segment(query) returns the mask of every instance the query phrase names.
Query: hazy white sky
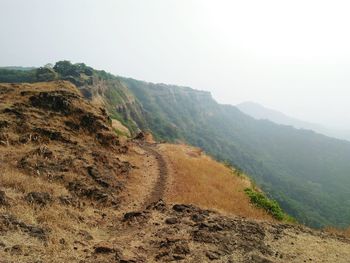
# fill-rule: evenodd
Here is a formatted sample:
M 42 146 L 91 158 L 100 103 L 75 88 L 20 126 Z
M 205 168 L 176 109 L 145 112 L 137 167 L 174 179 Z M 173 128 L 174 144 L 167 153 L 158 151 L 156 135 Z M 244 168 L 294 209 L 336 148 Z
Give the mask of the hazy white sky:
M 80 62 L 121 75 L 149 81 L 185 85 L 198 89 L 211 91 L 215 99 L 222 103 L 234 104 L 249 100 L 254 101 L 301 119 L 337 126 L 350 129 L 350 33 L 350 2 L 333 0 L 326 1 L 318 0 L 267 0 L 245 1 L 221 0 L 39 0 L 0 0 L 0 66 L 16 65 L 37 66 L 63 59 Z

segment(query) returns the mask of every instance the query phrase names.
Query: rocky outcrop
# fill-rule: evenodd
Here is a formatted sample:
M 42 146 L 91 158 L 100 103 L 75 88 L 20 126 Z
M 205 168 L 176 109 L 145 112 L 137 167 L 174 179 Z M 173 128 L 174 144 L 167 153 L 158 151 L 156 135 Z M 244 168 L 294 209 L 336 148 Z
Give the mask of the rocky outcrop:
M 7 214 L 0 214 L 0 220 L 1 230 L 6 232 L 7 231 L 16 230 L 14 229 L 19 229 L 25 233 L 31 236 L 39 239 L 44 241 L 47 239 L 48 235 L 48 231 L 38 226 L 27 224 L 24 222 L 11 215 Z
M 298 250 L 309 241 L 317 240 L 321 243 L 332 243 L 344 246 L 350 247 L 350 241 L 295 225 L 283 224 L 275 224 L 264 222 L 258 222 L 231 216 L 224 216 L 214 211 L 204 210 L 194 206 L 185 204 L 167 205 L 161 200 L 152 204 L 145 210 L 128 212 L 120 219 L 122 226 L 117 226 L 119 233 L 128 233 L 116 239 L 115 243 L 95 246 L 88 262 L 108 262 L 111 257 L 118 258 L 122 255 L 129 255 L 130 262 L 170 262 L 176 261 L 187 262 L 250 262 L 261 263 L 294 262 L 331 262 L 331 258 L 337 258 L 339 262 L 346 262 L 346 258 L 338 251 L 328 252 L 329 258 L 317 254 L 318 252 L 308 254 Z M 138 239 L 137 245 L 131 245 Z M 316 249 L 323 250 L 322 245 Z M 129 262 L 129 261 L 117 261 L 115 262 Z M 282 246 L 275 244 L 282 243 Z M 299 235 L 303 237 L 298 239 Z
M 34 252 L 30 243 L 40 244 L 45 251 L 46 242 L 55 245 L 57 241 L 62 247 L 73 243 L 73 249 L 91 240 L 78 233 L 85 233 L 80 224 L 86 221 L 84 209 L 93 209 L 100 207 L 115 209 L 119 206 L 124 188 L 124 183 L 131 168 L 129 163 L 120 159 L 121 155 L 127 153 L 128 147 L 120 143 L 117 134 L 113 131 L 109 117 L 104 109 L 93 106 L 83 98 L 72 84 L 62 81 L 31 84 L 0 84 L 0 101 L 5 102 L 0 104 L 0 186 L 0 239 L 4 244 L 4 249 L 0 249 L 0 261 L 16 254 L 15 261 L 29 261 L 18 257 L 25 257 Z M 77 237 L 64 234 L 68 227 Z M 44 252 L 44 257 L 48 258 L 50 253 Z M 15 235 L 19 238 L 11 238 Z

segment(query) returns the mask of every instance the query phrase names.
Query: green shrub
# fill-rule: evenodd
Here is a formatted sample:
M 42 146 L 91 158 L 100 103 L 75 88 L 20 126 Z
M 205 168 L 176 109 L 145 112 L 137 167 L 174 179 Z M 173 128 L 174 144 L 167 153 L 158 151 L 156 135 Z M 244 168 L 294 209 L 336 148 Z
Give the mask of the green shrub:
M 278 220 L 282 220 L 287 219 L 287 216 L 283 211 L 279 205 L 275 200 L 272 200 L 265 196 L 265 195 L 250 188 L 245 188 L 245 193 L 249 196 L 251 203 L 265 210 L 270 214 L 276 219 Z

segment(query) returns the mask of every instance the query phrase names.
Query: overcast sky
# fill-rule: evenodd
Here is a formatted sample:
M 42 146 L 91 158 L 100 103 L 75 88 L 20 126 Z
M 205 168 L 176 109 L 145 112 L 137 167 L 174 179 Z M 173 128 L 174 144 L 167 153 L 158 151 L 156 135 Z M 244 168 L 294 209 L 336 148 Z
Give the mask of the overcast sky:
M 63 59 L 85 63 L 99 69 L 104 69 L 112 73 L 148 81 L 184 85 L 211 92 L 216 100 L 222 103 L 235 104 L 245 101 L 254 101 L 301 119 L 350 129 L 350 5 L 349 1 L 293 0 L 255 0 L 123 0 L 0 0 L 0 66 L 18 65 L 27 66 L 37 66 Z

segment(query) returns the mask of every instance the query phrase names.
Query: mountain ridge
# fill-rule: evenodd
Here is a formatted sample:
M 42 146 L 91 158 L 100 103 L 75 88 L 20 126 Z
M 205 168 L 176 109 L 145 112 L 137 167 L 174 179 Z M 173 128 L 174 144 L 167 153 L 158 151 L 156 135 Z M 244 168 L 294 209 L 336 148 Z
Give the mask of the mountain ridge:
M 52 81 L 29 84 L 0 84 L 0 123 L 0 186 L 0 252 L 1 262 L 102 262 L 167 262 L 171 261 L 196 262 L 266 262 L 270 263 L 299 262 L 310 259 L 317 262 L 345 262 L 349 259 L 350 240 L 343 236 L 313 230 L 303 226 L 276 222 L 263 210 L 250 203 L 242 189 L 252 186 L 240 172 L 207 157 L 200 149 L 182 145 L 172 145 L 154 142 L 148 134 L 140 134 L 136 138 L 127 140 L 113 132 L 111 120 L 104 108 L 96 106 L 83 97 L 74 85 L 67 81 Z M 164 202 L 158 198 L 170 200 L 188 199 L 196 204 Z M 230 213 L 227 207 L 231 208 L 245 218 Z M 314 244 L 313 249 L 306 249 L 310 244 Z M 219 201 L 226 198 L 226 204 Z
M 77 84 L 80 90 L 88 90 L 87 98 L 93 101 L 91 94 L 99 94 L 112 117 L 117 119 L 135 134 L 140 130 L 150 130 L 158 140 L 164 140 L 172 142 L 183 141 L 202 148 L 216 158 L 223 161 L 227 161 L 251 175 L 261 188 L 272 197 L 278 201 L 287 212 L 294 216 L 301 222 L 316 227 L 323 227 L 329 225 L 335 225 L 339 227 L 345 227 L 349 225 L 350 211 L 347 204 L 349 195 L 349 173 L 350 144 L 305 130 L 298 130 L 291 127 L 277 125 L 269 121 L 257 120 L 244 114 L 236 107 L 229 105 L 220 105 L 207 93 L 185 88 L 188 92 L 173 85 L 156 84 L 112 75 L 103 71 L 97 71 L 83 64 L 72 64 L 64 61 L 59 63 L 63 67 L 56 73 L 49 69 L 40 71 L 46 77 L 49 70 L 49 79 L 62 78 Z M 130 93 L 134 98 L 135 104 L 125 103 L 124 92 Z M 95 81 L 101 81 L 106 84 L 101 90 Z M 0 82 L 2 77 L 0 73 Z
M 311 222 L 301 214 L 297 214 L 300 209 L 299 204 L 306 202 L 293 194 L 295 198 L 300 200 L 296 207 L 291 210 L 283 200 L 289 199 L 284 195 L 291 187 L 302 196 L 309 195 L 301 191 L 313 192 L 310 196 L 310 206 L 302 213 L 313 213 L 315 196 L 312 195 L 320 196 L 321 192 L 324 198 L 325 192 L 319 188 L 314 188 L 313 183 L 314 179 L 298 179 L 285 185 L 283 192 L 276 193 L 276 188 L 273 184 L 281 184 L 281 179 L 280 174 L 274 178 L 274 183 L 269 186 L 265 183 L 271 180 L 271 175 L 270 166 L 276 166 L 276 162 L 283 154 L 272 152 L 274 157 L 261 161 L 256 161 L 260 158 L 250 155 L 256 152 L 255 146 L 261 144 L 262 141 L 271 143 L 265 143 L 265 147 L 271 148 L 275 143 L 276 139 L 272 139 L 262 130 L 261 135 L 265 133 L 261 139 L 257 140 L 254 130 L 259 127 L 253 128 L 256 122 L 239 114 L 237 109 L 229 105 L 224 105 L 218 108 L 216 104 L 210 99 L 207 105 L 201 104 L 193 100 L 193 96 L 185 100 L 184 104 L 177 106 L 170 106 L 169 101 L 163 104 L 160 97 L 157 99 L 157 94 L 151 93 L 148 97 L 154 99 L 145 99 L 150 89 L 146 83 L 141 94 L 142 83 L 129 79 L 126 85 L 132 90 L 135 95 L 142 103 L 146 112 L 151 112 L 151 117 L 146 122 L 151 125 L 150 130 L 162 139 L 171 140 L 178 139 L 189 142 L 206 150 L 220 160 L 224 160 L 231 156 L 230 161 L 236 166 L 240 167 L 253 177 L 263 189 L 269 193 L 281 203 L 284 208 L 293 215 L 303 222 L 313 225 L 319 225 L 315 221 Z M 317 137 L 319 142 L 326 140 L 335 143 L 338 147 L 342 148 L 341 143 L 334 139 L 327 139 L 325 136 L 317 135 L 310 131 L 297 131 L 287 127 L 285 128 L 278 127 L 278 130 L 284 133 L 298 134 L 298 137 Z M 227 125 L 227 121 L 219 120 L 218 115 L 213 115 L 215 112 L 227 120 L 235 116 L 235 123 L 242 123 L 250 128 L 246 131 L 242 137 L 241 132 L 236 130 L 237 125 L 231 126 Z M 267 128 L 267 130 L 274 131 L 276 126 L 265 121 L 258 121 L 260 126 Z M 306 181 L 310 180 L 311 189 L 299 191 L 302 184 Z M 289 172 L 285 167 L 281 168 L 288 173 L 294 175 L 298 167 L 293 164 L 293 168 L 289 168 Z M 234 143 L 230 143 L 225 139 L 225 143 L 217 138 L 226 138 L 231 137 L 230 141 L 233 142 L 241 141 L 243 143 L 239 146 Z M 156 123 L 166 123 L 165 130 L 161 130 Z M 319 155 L 316 145 L 309 156 L 314 156 L 314 152 Z M 290 139 L 281 137 L 281 146 Z M 316 174 L 320 172 L 315 169 L 314 171 L 310 170 L 308 174 Z M 302 148 L 308 141 L 297 143 Z M 265 150 L 257 154 L 260 156 L 266 156 Z M 346 199 L 347 190 L 343 189 L 344 194 L 342 198 Z M 156 101 L 157 108 L 152 108 L 152 102 Z M 297 151 L 301 151 L 293 146 L 290 152 Z M 344 167 L 343 178 L 349 169 Z M 349 156 L 348 151 L 338 155 Z M 315 167 L 325 165 L 320 163 L 312 165 Z M 183 126 L 186 121 L 186 116 L 192 116 L 187 120 L 187 124 Z M 225 131 L 234 131 L 229 136 Z M 154 119 L 154 113 L 161 114 Z M 328 146 L 324 145 L 324 151 L 328 150 Z M 303 156 L 308 160 L 313 160 L 313 158 Z M 333 195 L 334 190 L 330 190 L 329 194 Z M 192 104 L 196 108 L 187 107 Z M 212 123 L 211 127 L 208 127 L 207 123 Z M 222 124 L 227 128 L 221 128 Z M 288 157 L 289 160 L 296 157 Z M 344 160 L 344 165 L 348 162 Z M 174 116 L 180 116 L 175 119 Z M 322 223 L 326 225 L 331 223 Z M 320 190 L 319 194 L 315 193 Z M 283 162 L 287 162 L 286 158 Z M 329 199 L 328 205 L 331 203 Z M 347 226 L 346 222 L 343 226 Z M 195 118 L 195 123 L 192 122 Z M 211 142 L 209 147 L 208 142 Z M 300 180 L 300 183 L 295 181 Z M 333 185 L 333 182 L 328 184 Z M 164 121 L 164 114 L 166 120 Z M 325 151 L 323 154 L 327 155 Z M 276 168 L 280 171 L 282 169 Z M 174 109 L 168 109 L 174 107 Z M 349 184 L 344 182 L 343 184 Z
M 267 212 L 250 203 L 248 196 L 242 190 L 246 187 L 253 187 L 240 171 L 211 159 L 200 149 L 182 145 L 174 145 L 155 142 L 150 135 L 141 133 L 134 139 L 123 138 L 113 131 L 111 121 L 105 109 L 94 105 L 80 94 L 75 85 L 67 81 L 53 81 L 30 84 L 0 84 L 0 108 L 0 164 L 0 256 L 2 262 L 119 262 L 167 262 L 171 261 L 196 262 L 265 262 L 272 263 L 312 261 L 321 262 L 348 262 L 350 247 L 350 240 L 343 236 L 313 230 L 303 226 L 276 222 Z M 180 198 L 184 198 L 185 203 L 171 203 Z M 187 198 L 197 205 L 188 204 Z M 223 203 L 222 198 L 230 199 Z

